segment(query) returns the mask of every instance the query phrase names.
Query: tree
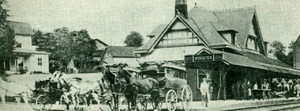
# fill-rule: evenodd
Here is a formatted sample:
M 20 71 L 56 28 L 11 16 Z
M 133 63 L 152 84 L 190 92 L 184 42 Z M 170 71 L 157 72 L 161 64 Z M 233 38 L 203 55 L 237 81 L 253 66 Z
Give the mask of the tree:
M 270 46 L 274 48 L 270 50 L 270 53 L 274 53 L 272 54 L 279 60 L 285 63 L 287 63 L 287 56 L 285 54 L 285 50 L 286 52 L 285 48 L 286 48 L 281 42 L 277 41 L 273 41 L 270 45 L 272 45 Z
M 0 74 L 3 74 L 5 70 L 4 67 L 4 61 L 14 57 L 13 51 L 15 43 L 15 40 L 14 31 L 7 26 L 8 21 L 7 20 L 8 14 L 8 10 L 2 6 L 6 4 L 6 0 L 0 0 Z
M 94 40 L 91 39 L 88 33 L 89 32 L 85 30 L 75 31 L 70 32 L 68 28 L 64 27 L 56 29 L 55 29 L 53 33 L 47 33 L 42 36 L 38 41 L 38 50 L 43 51 L 49 52 L 50 53 L 49 57 L 50 65 L 50 72 L 57 69 L 60 66 L 58 65 L 67 66 L 70 60 L 73 59 L 77 63 L 77 67 L 84 68 L 86 68 L 86 64 L 90 64 L 88 62 L 93 60 L 93 55 L 96 49 L 96 45 Z
M 42 31 L 38 30 L 34 30 L 34 34 L 32 36 L 32 45 L 38 45 L 39 41 L 39 40 L 43 39 L 43 35 Z
M 138 47 L 142 45 L 143 39 L 142 35 L 140 33 L 133 31 L 128 35 L 127 35 L 125 40 L 124 43 L 129 47 Z

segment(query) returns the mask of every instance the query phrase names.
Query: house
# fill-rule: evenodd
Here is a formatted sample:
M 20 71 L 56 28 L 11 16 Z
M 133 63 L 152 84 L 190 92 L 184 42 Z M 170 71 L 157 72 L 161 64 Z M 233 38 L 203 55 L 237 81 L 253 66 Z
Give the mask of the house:
M 291 79 L 300 76 L 300 71 L 295 69 L 288 65 L 278 60 L 267 57 L 267 44 L 269 43 L 264 41 L 261 33 L 258 16 L 255 8 L 244 8 L 223 10 L 211 11 L 202 8 L 196 5 L 189 11 L 187 9 L 187 0 L 175 0 L 175 11 L 173 19 L 168 23 L 157 26 L 148 36 L 151 39 L 146 43 L 133 51 L 137 56 L 138 61 L 142 62 L 155 61 L 166 61 L 180 64 L 184 61 L 187 75 L 186 79 L 193 92 L 193 100 L 201 100 L 201 93 L 199 90 L 202 78 L 207 78 L 211 80 L 212 84 L 215 84 L 215 89 L 213 93 L 214 99 L 233 99 L 234 97 L 232 88 L 230 87 L 239 81 L 250 80 L 248 82 L 262 84 L 263 79 L 267 79 L 270 83 L 272 79 L 282 78 Z
M 132 52 L 137 48 L 135 47 L 116 46 L 107 46 L 106 48 L 102 59 L 104 63 L 109 64 L 111 64 L 126 63 L 130 66 L 135 67 L 139 66 L 139 61 L 137 61 L 137 58 L 136 55 Z
M 293 51 L 294 49 L 293 56 L 293 64 L 294 68 L 299 69 L 300 69 L 300 34 L 294 44 Z
M 16 43 L 16 48 L 12 51 L 18 55 L 17 58 L 12 59 L 4 61 L 4 66 L 6 71 L 16 72 L 18 73 L 22 72 L 22 73 L 26 72 L 33 73 L 49 73 L 49 53 L 44 52 L 40 51 L 36 51 L 36 46 L 32 46 L 32 39 L 31 37 L 33 33 L 33 31 L 30 25 L 31 24 L 20 22 L 19 22 L 12 21 L 8 22 L 9 29 L 10 28 L 14 30 L 15 39 Z

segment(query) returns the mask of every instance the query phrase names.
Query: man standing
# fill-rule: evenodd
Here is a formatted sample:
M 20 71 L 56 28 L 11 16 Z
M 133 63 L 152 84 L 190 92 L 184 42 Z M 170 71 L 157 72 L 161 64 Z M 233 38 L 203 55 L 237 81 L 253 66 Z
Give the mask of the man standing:
M 245 79 L 242 85 L 243 91 L 243 100 L 248 100 L 248 87 L 249 89 L 247 79 Z
M 210 99 L 209 90 L 209 86 L 207 82 L 207 78 L 203 78 L 203 81 L 200 86 L 200 91 L 202 95 L 202 100 L 204 103 L 205 107 L 208 107 L 208 103 Z

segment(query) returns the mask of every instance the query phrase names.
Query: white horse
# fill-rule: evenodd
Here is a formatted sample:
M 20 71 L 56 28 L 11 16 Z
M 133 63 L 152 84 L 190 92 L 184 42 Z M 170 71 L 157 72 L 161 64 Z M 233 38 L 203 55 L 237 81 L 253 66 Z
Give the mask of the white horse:
M 32 90 L 28 87 L 14 82 L 7 82 L 3 80 L 0 77 L 0 93 L 1 99 L 3 104 L 6 104 L 5 97 L 6 96 L 8 96 L 15 97 L 18 103 L 20 102 L 21 98 L 23 99 L 27 106 L 28 104 L 29 98 L 30 98 L 32 94 Z
M 79 95 L 83 95 L 90 94 L 95 100 L 99 105 L 100 103 L 100 101 L 98 96 L 95 92 L 95 89 L 99 88 L 99 82 L 95 81 L 84 81 L 79 78 L 70 77 L 66 74 L 59 71 L 56 71 L 53 75 L 53 76 L 54 77 L 50 78 L 50 82 L 58 82 L 60 88 L 61 87 L 64 91 L 65 89 L 63 96 L 67 103 L 69 103 L 71 102 L 68 97 L 69 96 L 71 96 L 72 101 L 75 106 L 77 106 L 79 103 Z M 87 104 L 86 98 L 84 98 L 84 100 Z

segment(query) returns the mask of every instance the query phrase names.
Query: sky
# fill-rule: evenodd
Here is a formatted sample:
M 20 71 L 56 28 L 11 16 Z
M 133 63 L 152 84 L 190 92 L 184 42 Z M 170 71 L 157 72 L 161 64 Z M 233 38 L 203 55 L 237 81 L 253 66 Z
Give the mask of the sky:
M 55 29 L 63 27 L 68 27 L 71 31 L 75 30 L 86 29 L 91 37 L 99 39 L 110 45 L 123 46 L 126 36 L 132 31 L 136 31 L 142 34 L 145 42 L 149 39 L 145 36 L 148 34 L 156 27 L 160 24 L 168 24 L 174 16 L 174 8 L 175 0 L 7 0 L 8 2 L 7 6 L 10 11 L 10 15 L 9 20 L 25 22 L 30 23 L 33 29 L 45 32 L 51 32 Z M 200 7 L 202 7 L 208 10 L 219 10 L 252 7 L 256 8 L 258 18 L 264 40 L 270 42 L 275 40 L 280 41 L 287 46 L 292 41 L 296 40 L 300 33 L 300 9 L 299 11 L 300 3 L 298 0 L 187 0 L 189 10 L 195 6 L 195 2 Z

